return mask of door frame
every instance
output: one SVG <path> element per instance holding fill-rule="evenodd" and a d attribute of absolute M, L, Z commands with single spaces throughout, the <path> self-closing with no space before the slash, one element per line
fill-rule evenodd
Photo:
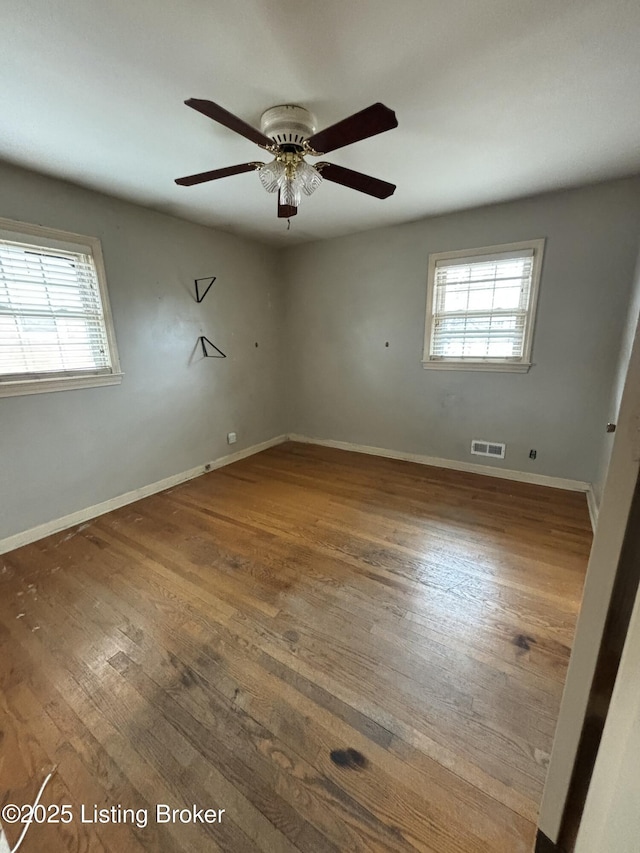
<path fill-rule="evenodd" d="M 635 330 L 617 418 L 617 424 L 588 565 L 581 608 L 577 624 L 539 816 L 537 850 L 554 849 L 558 839 L 590 693 L 616 574 L 640 467 L 640 321 L 636 304 L 629 307 L 635 315 Z M 551 843 L 552 847 L 539 846 Z"/>

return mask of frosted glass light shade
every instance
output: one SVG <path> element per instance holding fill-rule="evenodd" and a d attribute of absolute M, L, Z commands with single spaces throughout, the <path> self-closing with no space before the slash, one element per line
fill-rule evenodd
<path fill-rule="evenodd" d="M 321 174 L 313 167 L 301 159 L 292 169 L 290 163 L 288 170 L 286 164 L 276 159 L 261 167 L 258 172 L 262 184 L 267 192 L 274 193 L 279 190 L 282 204 L 299 207 L 303 193 L 309 197 L 322 182 Z"/>
<path fill-rule="evenodd" d="M 298 207 L 301 201 L 301 183 L 297 178 L 285 180 L 280 187 L 280 203 L 283 205 Z"/>
<path fill-rule="evenodd" d="M 312 194 L 322 182 L 321 174 L 313 166 L 302 160 L 298 165 L 296 172 L 296 178 L 300 181 L 303 192 L 308 196 Z"/>
<path fill-rule="evenodd" d="M 280 182 L 286 180 L 286 170 L 284 164 L 277 160 L 273 160 L 272 162 L 264 165 L 258 170 L 258 174 L 263 186 L 267 192 L 272 193 L 276 192 L 279 188 Z"/>

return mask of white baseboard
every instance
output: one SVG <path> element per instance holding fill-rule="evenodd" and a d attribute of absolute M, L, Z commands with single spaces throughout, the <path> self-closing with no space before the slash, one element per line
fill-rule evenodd
<path fill-rule="evenodd" d="M 212 461 L 102 502 L 0 540 L 0 555 L 50 535 L 86 522 L 106 513 L 156 493 L 160 492 L 208 472 L 240 460 L 288 440 L 288 435 L 282 435 L 224 456 Z"/>
<path fill-rule="evenodd" d="M 489 476 L 521 482 L 586 493 L 587 501 L 592 525 L 595 531 L 598 511 L 595 495 L 590 484 L 585 482 L 446 459 L 339 441 L 321 439 L 293 434 L 278 436 L 266 441 L 224 456 L 217 459 L 70 514 L 0 540 L 0 555 L 53 534 L 91 520 L 103 514 L 174 486 L 282 443 L 288 440 L 331 447 L 356 452 Z"/>
<path fill-rule="evenodd" d="M 593 532 L 595 533 L 598 517 L 599 507 L 595 491 L 592 485 L 587 492 L 587 501 L 591 524 Z"/>
<path fill-rule="evenodd" d="M 289 434 L 289 440 L 304 443 L 314 444 L 394 459 L 414 462 L 421 464 L 478 474 L 521 482 L 546 486 L 560 489 L 583 492 L 588 496 L 591 492 L 591 485 L 586 482 L 508 469 L 429 456 L 362 445 L 339 441 L 319 439 L 293 434 Z"/>

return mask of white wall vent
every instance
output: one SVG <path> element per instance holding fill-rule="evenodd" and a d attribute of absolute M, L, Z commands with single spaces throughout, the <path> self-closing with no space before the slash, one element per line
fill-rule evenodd
<path fill-rule="evenodd" d="M 506 445 L 504 443 L 492 442 L 473 439 L 471 443 L 471 453 L 475 455 L 490 456 L 500 458 L 505 458 Z"/>

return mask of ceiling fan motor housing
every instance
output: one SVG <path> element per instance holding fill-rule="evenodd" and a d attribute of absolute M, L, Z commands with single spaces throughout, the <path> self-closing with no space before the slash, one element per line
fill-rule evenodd
<path fill-rule="evenodd" d="M 275 106 L 267 110 L 262 114 L 260 123 L 261 131 L 278 145 L 289 145 L 301 147 L 304 141 L 316 132 L 316 119 L 308 110 L 300 106 L 287 104 Z"/>

